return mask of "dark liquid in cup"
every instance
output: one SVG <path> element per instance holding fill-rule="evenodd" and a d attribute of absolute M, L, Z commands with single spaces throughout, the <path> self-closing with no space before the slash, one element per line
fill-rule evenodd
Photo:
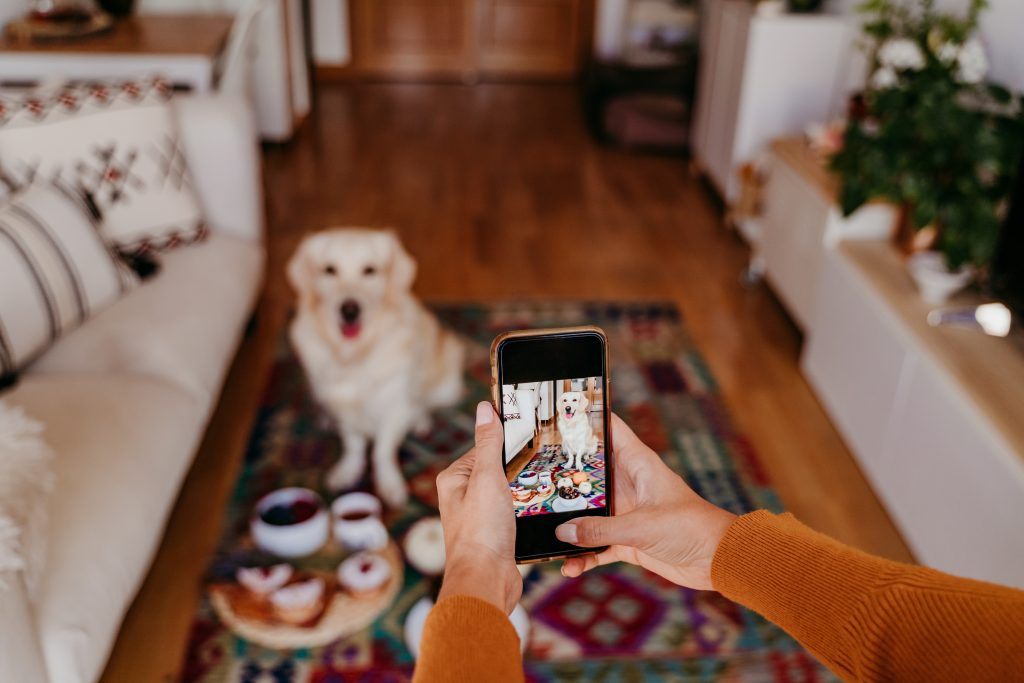
<path fill-rule="evenodd" d="M 268 524 L 276 526 L 286 526 L 300 523 L 309 520 L 316 514 L 318 509 L 316 503 L 306 500 L 300 500 L 287 504 L 273 505 L 264 511 L 261 515 L 262 520 Z"/>
<path fill-rule="evenodd" d="M 347 521 L 359 521 L 367 518 L 371 516 L 370 512 L 363 510 L 355 510 L 347 512 L 340 515 L 340 519 Z"/>

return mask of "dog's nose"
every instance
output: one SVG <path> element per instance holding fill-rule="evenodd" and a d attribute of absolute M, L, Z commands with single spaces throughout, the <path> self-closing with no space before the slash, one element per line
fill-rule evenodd
<path fill-rule="evenodd" d="M 353 323 L 358 319 L 360 312 L 360 306 L 355 300 L 345 300 L 342 304 L 340 310 L 343 321 L 347 323 Z"/>

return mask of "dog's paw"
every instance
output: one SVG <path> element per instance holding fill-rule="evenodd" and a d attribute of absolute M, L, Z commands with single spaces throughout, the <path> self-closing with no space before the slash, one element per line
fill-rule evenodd
<path fill-rule="evenodd" d="M 344 456 L 329 472 L 326 479 L 327 488 L 334 491 L 347 489 L 353 487 L 362 477 L 365 467 L 365 459 L 361 457 Z"/>
<path fill-rule="evenodd" d="M 415 422 L 412 429 L 414 436 L 418 438 L 424 438 L 430 434 L 432 427 L 432 419 L 428 414 Z"/>
<path fill-rule="evenodd" d="M 397 477 L 393 476 L 386 476 L 378 477 L 375 483 L 376 491 L 378 495 L 388 507 L 397 509 L 404 507 L 408 500 L 408 490 L 404 480 L 399 473 Z"/>

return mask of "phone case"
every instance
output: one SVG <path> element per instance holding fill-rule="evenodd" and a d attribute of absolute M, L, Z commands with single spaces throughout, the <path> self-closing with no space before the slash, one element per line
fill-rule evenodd
<path fill-rule="evenodd" d="M 604 352 L 604 368 L 609 369 L 607 334 L 600 328 L 592 325 L 555 328 L 512 331 L 499 334 L 492 342 L 490 349 L 491 379 L 491 399 L 496 413 L 500 416 L 501 412 L 497 365 L 497 351 L 503 341 L 514 338 L 543 337 L 576 332 L 592 332 L 600 336 L 603 342 Z M 519 564 L 532 564 L 567 558 L 571 555 L 566 554 L 555 555 L 518 561 Z M 612 396 L 610 371 L 604 379 L 605 404 L 610 411 Z M 614 484 L 614 459 L 608 459 L 609 486 Z M 608 453 L 612 452 L 612 437 L 610 427 L 605 435 L 605 448 Z M 608 511 L 614 516 L 615 499 L 612 495 Z M 595 549 L 587 552 L 596 552 L 602 549 Z"/>

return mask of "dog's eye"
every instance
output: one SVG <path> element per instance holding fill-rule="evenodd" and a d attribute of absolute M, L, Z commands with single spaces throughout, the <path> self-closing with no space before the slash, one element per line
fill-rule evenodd
<path fill-rule="evenodd" d="M 374 275 L 377 271 L 377 267 L 370 265 L 364 267 L 363 272 L 363 276 L 370 276 Z"/>
<path fill-rule="evenodd" d="M 323 272 L 324 274 L 332 276 L 336 274 L 336 269 L 334 265 L 329 264 L 323 267 Z"/>

